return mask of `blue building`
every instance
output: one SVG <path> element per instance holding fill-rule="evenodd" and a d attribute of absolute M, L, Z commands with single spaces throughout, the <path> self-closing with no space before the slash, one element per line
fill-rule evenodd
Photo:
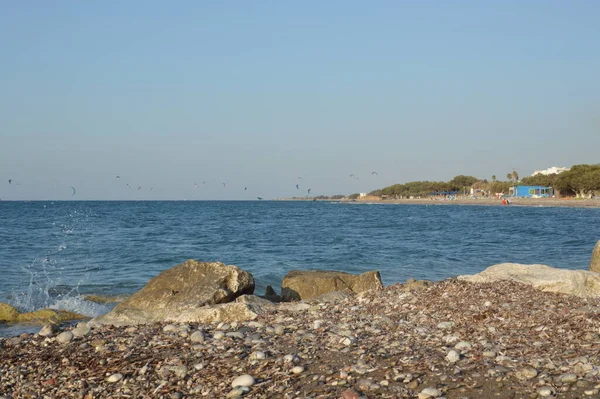
<path fill-rule="evenodd" d="M 514 197 L 532 198 L 547 197 L 555 197 L 555 192 L 554 188 L 545 186 L 514 186 L 510 188 L 509 194 Z"/>

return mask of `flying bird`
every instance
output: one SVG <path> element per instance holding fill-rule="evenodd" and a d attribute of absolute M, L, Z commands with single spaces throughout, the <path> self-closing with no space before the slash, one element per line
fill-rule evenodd
<path fill-rule="evenodd" d="M 308 194 L 310 194 L 311 190 L 312 189 L 308 189 Z"/>
<path fill-rule="evenodd" d="M 72 195 L 73 197 L 76 193 L 76 189 L 74 187 L 70 187 L 72 190 Z"/>
<path fill-rule="evenodd" d="M 297 183 L 296 188 L 299 189 L 299 185 Z"/>
<path fill-rule="evenodd" d="M 245 190 L 246 192 L 247 188 L 246 186 L 244 190 Z"/>
<path fill-rule="evenodd" d="M 224 187 L 226 187 L 226 183 L 224 182 L 222 183 Z"/>
<path fill-rule="evenodd" d="M 198 184 L 196 183 L 194 183 L 194 187 L 197 188 L 198 188 Z"/>
<path fill-rule="evenodd" d="M 129 189 L 131 187 L 129 183 L 126 184 L 126 185 Z"/>
<path fill-rule="evenodd" d="M 300 180 L 302 180 L 302 177 L 300 176 L 297 178 Z"/>
<path fill-rule="evenodd" d="M 118 175 L 115 177 L 118 179 L 122 178 Z"/>
<path fill-rule="evenodd" d="M 263 200 L 263 198 L 261 197 L 257 197 L 258 200 Z"/>
<path fill-rule="evenodd" d="M 378 173 L 374 171 L 373 170 L 372 175 L 378 175 Z"/>
<path fill-rule="evenodd" d="M 9 179 L 8 182 L 10 184 L 12 184 L 12 179 Z"/>
<path fill-rule="evenodd" d="M 142 187 L 143 186 L 138 186 L 137 190 L 140 190 Z"/>

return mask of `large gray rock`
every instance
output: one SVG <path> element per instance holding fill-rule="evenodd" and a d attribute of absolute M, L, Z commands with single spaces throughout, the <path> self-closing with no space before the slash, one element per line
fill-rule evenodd
<path fill-rule="evenodd" d="M 599 272 L 600 274 L 600 239 L 595 246 L 593 250 L 590 262 L 590 268 L 589 266 L 590 271 L 595 272 Z"/>
<path fill-rule="evenodd" d="M 254 280 L 251 274 L 234 266 L 228 266 L 218 262 L 212 263 L 190 260 L 163 272 L 151 280 L 144 288 L 116 306 L 112 311 L 93 320 L 92 325 L 106 324 L 123 325 L 131 325 L 155 322 L 198 322 L 210 315 L 214 318 L 224 317 L 224 313 L 232 314 L 237 312 L 241 317 L 244 312 L 243 305 L 231 304 L 226 312 L 224 307 L 209 307 L 209 306 L 227 303 L 244 294 L 252 294 L 254 290 Z M 247 313 L 244 317 L 250 317 Z"/>
<path fill-rule="evenodd" d="M 284 301 L 295 301 L 313 298 L 329 292 L 340 291 L 347 291 L 355 293 L 371 290 L 381 290 L 383 286 L 380 275 L 378 271 L 371 271 L 358 275 L 353 275 L 348 273 L 332 271 L 313 270 L 315 271 L 290 271 L 284 278 L 282 282 L 282 297 Z"/>
<path fill-rule="evenodd" d="M 510 280 L 530 285 L 537 289 L 548 292 L 562 293 L 582 297 L 600 297 L 600 274 L 593 272 L 582 270 L 571 270 L 554 268 L 549 266 L 536 264 L 534 265 L 526 265 L 509 263 L 505 263 L 488 267 L 487 269 L 480 273 L 473 275 L 467 275 L 459 276 L 457 279 L 477 283 L 491 283 L 504 280 Z"/>

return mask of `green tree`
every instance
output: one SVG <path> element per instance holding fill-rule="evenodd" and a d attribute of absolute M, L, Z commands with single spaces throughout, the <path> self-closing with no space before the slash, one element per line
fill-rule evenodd
<path fill-rule="evenodd" d="M 492 177 L 492 181 L 495 182 L 496 182 L 496 175 L 493 175 Z"/>
<path fill-rule="evenodd" d="M 512 173 L 508 173 L 506 176 L 508 180 L 513 180 L 513 175 Z"/>
<path fill-rule="evenodd" d="M 515 171 L 513 171 L 512 174 L 513 179 L 516 181 L 518 181 L 519 177 L 519 174 Z"/>

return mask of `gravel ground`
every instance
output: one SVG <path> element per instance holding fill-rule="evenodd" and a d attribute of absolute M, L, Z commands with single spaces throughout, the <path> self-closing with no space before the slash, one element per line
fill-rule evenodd
<path fill-rule="evenodd" d="M 600 315 L 599 300 L 542 292 L 517 283 L 474 284 L 451 279 L 425 286 L 421 284 L 394 285 L 377 292 L 367 292 L 355 296 L 333 295 L 327 299 L 279 307 L 250 322 L 214 325 L 182 324 L 156 324 L 132 327 L 98 327 L 90 331 L 83 325 L 49 337 L 33 334 L 0 340 L 0 398 L 237 398 L 436 398 L 567 398 L 600 397 Z"/>

